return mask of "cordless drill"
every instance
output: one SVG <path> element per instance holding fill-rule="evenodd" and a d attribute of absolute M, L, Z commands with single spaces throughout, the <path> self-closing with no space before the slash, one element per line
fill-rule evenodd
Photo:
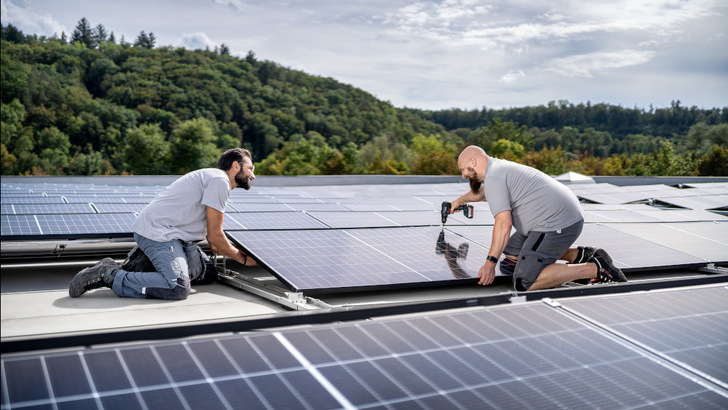
<path fill-rule="evenodd" d="M 451 213 L 452 207 L 451 202 L 443 202 L 441 208 L 441 220 L 443 225 L 445 224 L 449 214 Z M 474 210 L 473 206 L 470 204 L 463 204 L 455 209 L 454 211 L 461 210 L 466 218 L 471 219 L 473 218 Z"/>

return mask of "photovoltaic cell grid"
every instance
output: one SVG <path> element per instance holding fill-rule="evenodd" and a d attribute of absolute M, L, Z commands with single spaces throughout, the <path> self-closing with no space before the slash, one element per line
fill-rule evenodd
<path fill-rule="evenodd" d="M 2 215 L 2 237 L 9 240 L 20 238 L 62 238 L 66 239 L 73 238 L 91 237 L 132 236 L 131 226 L 136 217 L 132 214 L 48 214 L 46 215 Z"/>
<path fill-rule="evenodd" d="M 487 248 L 469 242 L 465 239 L 434 227 L 414 228 L 362 229 L 342 230 L 261 231 L 229 231 L 228 235 L 283 282 L 293 289 L 313 291 L 352 290 L 373 287 L 383 288 L 410 285 L 424 286 L 464 280 L 473 281 L 487 254 Z"/>
<path fill-rule="evenodd" d="M 650 348 L 676 360 L 722 383 L 724 387 L 728 388 L 728 320 L 728 288 L 723 286 L 684 290 L 657 291 L 641 295 L 617 295 L 562 301 L 563 305 L 575 312 L 610 328 Z"/>
<path fill-rule="evenodd" d="M 137 408 L 311 408 L 634 408 L 652 406 L 675 408 L 725 408 L 728 404 L 728 392 L 709 387 L 655 361 L 629 343 L 619 341 L 542 303 L 491 308 L 476 308 L 371 321 L 316 326 L 272 332 L 200 338 L 192 340 L 7 357 L 2 358 L 3 408 L 39 406 L 65 408 L 92 407 Z"/>
<path fill-rule="evenodd" d="M 226 231 L 247 230 L 285 230 L 308 229 L 327 229 L 329 227 L 308 214 L 303 212 L 286 212 L 264 213 L 260 212 L 252 213 L 243 213 L 234 212 L 225 214 L 224 223 L 224 228 Z"/>
<path fill-rule="evenodd" d="M 23 215 L 46 214 L 92 214 L 97 212 L 88 204 L 19 204 L 7 205 L 3 204 L 1 213 L 4 215 Z"/>

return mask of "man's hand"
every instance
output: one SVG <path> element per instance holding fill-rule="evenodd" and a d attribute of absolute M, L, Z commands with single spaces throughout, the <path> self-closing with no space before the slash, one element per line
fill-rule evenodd
<path fill-rule="evenodd" d="M 490 285 L 494 281 L 495 275 L 495 264 L 486 262 L 480 269 L 478 275 L 479 280 L 478 284 L 485 286 Z"/>

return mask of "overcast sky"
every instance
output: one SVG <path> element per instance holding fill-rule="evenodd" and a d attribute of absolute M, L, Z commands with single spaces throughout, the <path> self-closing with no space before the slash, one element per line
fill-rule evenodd
<path fill-rule="evenodd" d="M 70 33 L 83 16 L 94 26 L 101 23 L 118 38 L 132 43 L 141 30 L 155 33 L 158 45 L 182 46 L 189 49 L 227 44 L 233 55 L 244 57 L 250 49 L 260 58 L 316 75 L 329 77 L 365 90 L 398 106 L 429 109 L 518 107 L 558 101 L 606 103 L 643 108 L 669 106 L 672 100 L 680 100 L 682 105 L 706 108 L 728 106 L 728 0 L 628 0 L 610 1 L 588 0 L 456 0 L 434 1 L 390 0 L 139 0 L 114 1 L 2 0 L 2 24 L 13 24 L 28 34 L 48 35 Z"/>

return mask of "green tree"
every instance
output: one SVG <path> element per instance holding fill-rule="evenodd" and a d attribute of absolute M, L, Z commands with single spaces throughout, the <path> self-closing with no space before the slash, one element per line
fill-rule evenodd
<path fill-rule="evenodd" d="M 493 143 L 501 139 L 512 141 L 518 143 L 526 149 L 530 149 L 533 144 L 533 136 L 529 131 L 525 125 L 519 127 L 514 121 L 503 121 L 499 118 L 495 118 L 494 120 L 489 122 L 486 126 L 478 129 L 470 136 L 470 143 L 477 145 L 489 152 Z"/>
<path fill-rule="evenodd" d="M 439 135 L 424 136 L 424 134 L 417 134 L 412 140 L 411 147 L 412 151 L 417 155 L 409 171 L 413 174 L 426 175 L 454 175 L 458 173 L 456 157 L 456 152 L 457 148 L 453 145 L 444 143 Z"/>
<path fill-rule="evenodd" d="M 129 171 L 134 174 L 141 175 L 146 175 L 163 174 L 169 171 L 169 165 L 167 158 L 171 145 L 167 142 L 159 124 L 142 124 L 141 126 L 132 129 L 128 132 L 123 149 L 123 156 Z"/>
<path fill-rule="evenodd" d="M 155 35 L 151 32 L 147 35 L 143 29 L 137 37 L 133 46 L 146 49 L 153 49 L 156 43 L 156 39 Z"/>
<path fill-rule="evenodd" d="M 669 142 L 663 142 L 658 153 L 652 154 L 653 160 L 648 168 L 651 175 L 660 176 L 684 176 L 695 175 L 696 161 L 685 155 L 680 155 L 675 152 L 673 144 Z"/>
<path fill-rule="evenodd" d="M 38 134 L 38 144 L 41 149 L 39 166 L 46 174 L 63 174 L 65 169 L 69 166 L 69 155 L 71 144 L 68 136 L 55 127 L 51 127 L 43 130 Z"/>
<path fill-rule="evenodd" d="M 182 122 L 174 132 L 171 142 L 170 152 L 171 156 L 170 162 L 172 172 L 183 174 L 196 169 L 210 167 L 215 167 L 221 151 L 217 148 L 216 143 L 217 139 L 213 132 L 213 125 L 209 120 L 202 118 L 199 118 Z"/>
<path fill-rule="evenodd" d="M 706 176 L 728 176 L 728 148 L 723 147 L 716 145 L 711 152 L 702 158 L 698 167 L 699 175 Z"/>
<path fill-rule="evenodd" d="M 96 41 L 96 37 L 95 33 L 87 19 L 84 17 L 79 20 L 76 26 L 71 35 L 71 43 L 75 43 L 77 42 L 83 44 L 90 49 L 94 49 L 98 44 Z"/>
<path fill-rule="evenodd" d="M 507 160 L 516 161 L 521 158 L 524 154 L 524 147 L 520 143 L 512 141 L 505 139 L 499 139 L 491 145 L 490 152 L 489 154 L 498 158 L 506 159 Z"/>

